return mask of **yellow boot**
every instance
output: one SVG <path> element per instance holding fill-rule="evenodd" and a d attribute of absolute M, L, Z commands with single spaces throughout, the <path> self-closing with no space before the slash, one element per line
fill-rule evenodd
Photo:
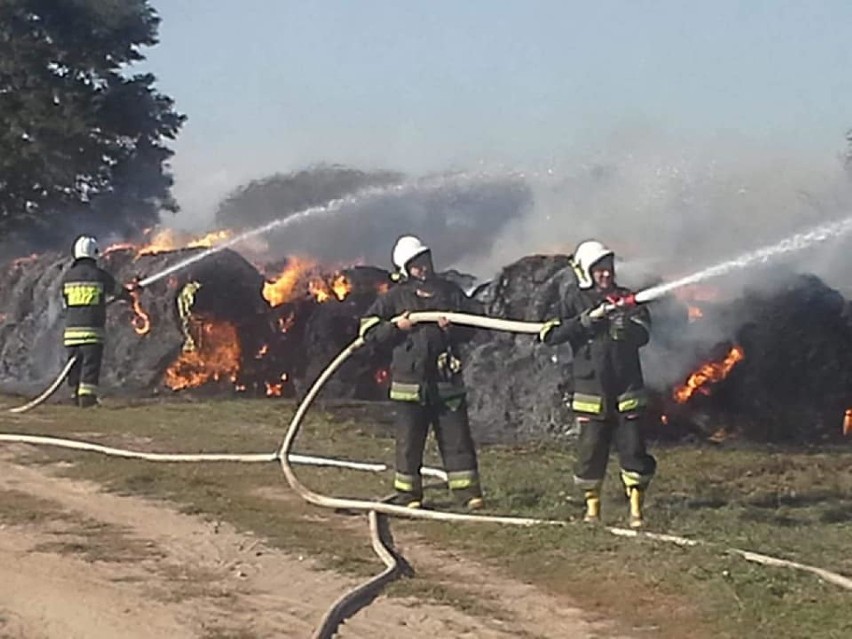
<path fill-rule="evenodd" d="M 630 504 L 629 527 L 634 529 L 641 528 L 644 524 L 642 506 L 643 508 L 645 488 L 633 486 L 627 488 L 627 492 Z"/>
<path fill-rule="evenodd" d="M 584 518 L 584 522 L 592 523 L 596 523 L 600 522 L 600 495 L 599 490 L 594 489 L 585 491 L 586 512 Z"/>

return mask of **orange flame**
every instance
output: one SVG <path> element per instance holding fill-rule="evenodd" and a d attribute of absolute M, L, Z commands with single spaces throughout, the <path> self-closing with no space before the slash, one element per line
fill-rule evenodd
<path fill-rule="evenodd" d="M 131 319 L 135 332 L 139 335 L 143 335 L 149 333 L 151 326 L 150 317 L 146 311 L 141 307 L 140 291 L 136 290 L 131 291 L 132 299 L 132 309 L 134 313 L 132 320 Z"/>
<path fill-rule="evenodd" d="M 147 244 L 138 249 L 138 255 L 145 255 L 158 253 L 177 249 L 179 244 L 175 231 L 171 229 L 165 228 L 157 231 L 152 235 Z"/>
<path fill-rule="evenodd" d="M 116 243 L 108 247 L 104 252 L 106 254 L 120 250 L 132 249 L 136 251 L 137 256 L 148 255 L 185 248 L 204 247 L 211 247 L 230 237 L 233 233 L 228 230 L 222 230 L 211 232 L 199 238 L 192 238 L 188 234 L 168 228 L 161 229 L 149 229 L 144 232 L 146 239 L 140 246 L 129 242 Z"/>
<path fill-rule="evenodd" d="M 733 346 L 722 362 L 710 362 L 703 364 L 700 368 L 690 375 L 685 384 L 673 391 L 673 397 L 675 401 L 682 404 L 687 402 L 696 391 L 709 396 L 709 390 L 704 386 L 708 383 L 714 383 L 724 379 L 735 365 L 746 356 L 741 346 Z"/>
<path fill-rule="evenodd" d="M 266 388 L 266 395 L 270 397 L 278 397 L 282 395 L 283 391 L 283 383 L 275 383 L 265 382 Z"/>
<path fill-rule="evenodd" d="M 303 274 L 315 265 L 312 261 L 300 258 L 292 258 L 288 260 L 287 265 L 276 279 L 265 282 L 262 293 L 264 298 L 274 307 L 284 303 L 293 298 L 296 287 Z"/>
<path fill-rule="evenodd" d="M 129 242 L 123 242 L 111 245 L 104 250 L 102 254 L 107 255 L 115 251 L 128 250 L 135 250 L 135 245 Z"/>
<path fill-rule="evenodd" d="M 182 352 L 176 361 L 167 369 L 164 379 L 165 385 L 174 391 L 200 386 L 208 382 L 225 379 L 235 382 L 240 369 L 241 350 L 236 328 L 232 323 L 202 320 L 198 329 L 195 350 Z"/>
<path fill-rule="evenodd" d="M 845 410 L 843 425 L 843 436 L 849 435 L 852 431 L 852 408 Z"/>
<path fill-rule="evenodd" d="M 332 291 L 339 301 L 343 301 L 349 294 L 352 290 L 352 284 L 344 274 L 338 274 L 333 281 L 331 285 Z"/>
<path fill-rule="evenodd" d="M 288 379 L 287 373 L 282 373 L 280 377 L 281 381 L 280 383 L 275 383 L 265 382 L 266 390 L 266 395 L 269 397 L 280 397 L 283 393 L 284 385 Z"/>
<path fill-rule="evenodd" d="M 339 301 L 343 301 L 352 290 L 352 285 L 348 279 L 344 274 L 337 273 L 330 283 L 325 279 L 321 278 L 317 278 L 310 281 L 308 286 L 310 294 L 314 297 L 317 302 L 322 303 L 326 302 L 333 298 Z"/>
<path fill-rule="evenodd" d="M 231 237 L 232 232 L 228 230 L 221 230 L 208 233 L 202 237 L 191 240 L 186 246 L 187 248 L 206 247 L 212 247 Z"/>

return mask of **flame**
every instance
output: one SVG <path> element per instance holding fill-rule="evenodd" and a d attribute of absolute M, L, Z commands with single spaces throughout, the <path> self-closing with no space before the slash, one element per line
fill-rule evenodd
<path fill-rule="evenodd" d="M 388 380 L 389 376 L 389 371 L 386 369 L 377 369 L 374 374 L 374 379 L 377 384 L 382 385 Z"/>
<path fill-rule="evenodd" d="M 190 241 L 186 246 L 187 248 L 206 247 L 211 247 L 230 238 L 232 234 L 232 232 L 228 230 L 220 230 L 211 232 L 199 238 Z"/>
<path fill-rule="evenodd" d="M 123 242 L 111 245 L 104 250 L 103 254 L 106 255 L 116 251 L 129 250 L 135 250 L 135 245 L 129 242 Z"/>
<path fill-rule="evenodd" d="M 158 253 L 173 250 L 177 248 L 179 243 L 175 231 L 167 228 L 154 232 L 147 244 L 138 249 L 138 255 L 145 255 Z"/>
<path fill-rule="evenodd" d="M 280 383 L 276 382 L 265 382 L 266 390 L 266 395 L 269 397 L 280 397 L 283 393 L 284 385 L 288 379 L 287 373 L 282 373 L 280 377 L 281 381 Z"/>
<path fill-rule="evenodd" d="M 241 350 L 236 327 L 231 323 L 219 321 L 200 320 L 195 328 L 197 346 L 195 350 L 182 352 L 176 361 L 170 365 L 165 374 L 164 383 L 169 389 L 176 390 L 200 386 L 208 382 L 227 379 L 235 383 L 240 367 Z"/>
<path fill-rule="evenodd" d="M 742 347 L 734 345 L 722 362 L 710 362 L 703 364 L 700 368 L 690 375 L 685 384 L 673 391 L 673 397 L 675 401 L 682 404 L 687 402 L 696 391 L 709 396 L 709 390 L 703 386 L 709 382 L 714 383 L 724 379 L 735 365 L 746 357 Z"/>
<path fill-rule="evenodd" d="M 295 312 L 290 312 L 285 319 L 284 317 L 279 317 L 278 321 L 280 332 L 284 333 L 288 332 L 290 328 L 294 325 L 295 321 Z"/>
<path fill-rule="evenodd" d="M 168 228 L 148 229 L 143 234 L 146 238 L 142 244 L 138 245 L 128 242 L 116 243 L 107 248 L 103 253 L 107 254 L 119 250 L 133 249 L 137 253 L 137 257 L 143 255 L 148 255 L 185 248 L 204 247 L 211 247 L 227 239 L 232 235 L 232 231 L 226 230 L 213 231 L 199 238 L 191 238 L 187 234 Z"/>
<path fill-rule="evenodd" d="M 315 299 L 319 303 L 323 303 L 329 300 L 332 295 L 324 281 L 320 279 L 310 281 L 308 286 L 309 292 Z"/>
<path fill-rule="evenodd" d="M 294 292 L 299 281 L 303 274 L 315 266 L 315 262 L 301 258 L 291 258 L 278 277 L 265 283 L 262 292 L 264 298 L 274 307 L 284 303 L 292 299 Z"/>
<path fill-rule="evenodd" d="M 283 383 L 275 383 L 265 382 L 266 388 L 266 395 L 270 397 L 278 397 L 282 395 L 283 391 Z"/>
<path fill-rule="evenodd" d="M 850 408 L 845 411 L 843 423 L 843 432 L 842 430 L 844 436 L 852 434 L 852 408 Z"/>
<path fill-rule="evenodd" d="M 330 288 L 339 301 L 343 301 L 349 294 L 352 290 L 352 284 L 344 274 L 338 274 L 333 281 Z"/>
<path fill-rule="evenodd" d="M 344 274 L 336 273 L 330 283 L 326 279 L 320 278 L 316 278 L 310 281 L 308 286 L 310 294 L 314 297 L 317 302 L 322 303 L 326 302 L 333 298 L 339 301 L 343 301 L 352 290 L 352 284 Z"/>
<path fill-rule="evenodd" d="M 689 322 L 693 322 L 703 318 L 703 311 L 697 306 L 692 305 L 688 305 L 688 318 Z"/>
<path fill-rule="evenodd" d="M 255 355 L 255 359 L 259 359 L 263 358 L 266 354 L 268 352 L 269 348 L 268 344 L 264 344 L 258 351 Z"/>
<path fill-rule="evenodd" d="M 132 309 L 134 313 L 134 317 L 131 319 L 135 332 L 139 335 L 143 335 L 149 333 L 151 326 L 150 317 L 146 311 L 141 307 L 140 291 L 136 290 L 131 291 L 132 299 Z"/>
<path fill-rule="evenodd" d="M 662 414 L 660 417 L 661 424 L 668 425 L 669 421 L 669 417 L 665 414 Z"/>

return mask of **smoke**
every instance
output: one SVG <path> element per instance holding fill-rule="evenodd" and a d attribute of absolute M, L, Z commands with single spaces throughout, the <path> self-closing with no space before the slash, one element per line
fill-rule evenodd
<path fill-rule="evenodd" d="M 492 248 L 492 244 L 508 223 L 525 215 L 532 204 L 532 193 L 524 181 L 510 175 L 502 176 L 458 174 L 433 176 L 383 188 L 371 189 L 372 195 L 359 197 L 356 190 L 351 202 L 330 213 L 321 211 L 259 238 L 251 247 L 240 245 L 237 249 L 268 260 L 290 255 L 305 255 L 331 265 L 364 263 L 389 267 L 392 247 L 399 236 L 409 234 L 417 235 L 432 247 L 438 269 L 444 269 L 464 258 L 484 255 Z"/>
<path fill-rule="evenodd" d="M 527 174 L 536 202 L 529 215 L 512 222 L 495 242 L 493 250 L 480 259 L 464 259 L 456 266 L 487 277 L 503 265 L 524 255 L 545 252 L 570 253 L 579 242 L 593 236 L 610 245 L 625 262 L 622 278 L 654 273 L 667 279 L 692 272 L 826 221 L 852 215 L 852 188 L 840 158 L 812 158 L 804 152 L 770 148 L 734 138 L 699 142 L 644 132 L 615 138 L 595 149 Z M 843 243 L 792 256 L 792 260 L 820 275 L 833 275 Z M 751 274 L 741 273 L 739 279 L 751 280 Z"/>
<path fill-rule="evenodd" d="M 528 215 L 510 221 L 486 255 L 462 258 L 456 267 L 486 278 L 521 256 L 539 253 L 571 253 L 579 242 L 594 236 L 612 247 L 620 258 L 617 263 L 618 281 L 636 290 L 692 273 L 821 224 L 852 216 L 852 186 L 840 157 L 810 157 L 808 153 L 760 145 L 736 138 L 696 141 L 645 132 L 616 138 L 591 150 L 526 174 L 535 199 Z M 669 298 L 650 306 L 657 323 L 651 344 L 643 350 L 643 362 L 648 384 L 663 389 L 682 381 L 698 362 L 720 354 L 713 348 L 735 337 L 747 318 L 709 314 L 699 322 L 687 323 L 685 308 Z M 811 273 L 848 296 L 852 291 L 851 237 L 838 237 L 756 267 L 740 270 L 706 282 L 720 301 L 731 301 L 751 291 L 771 292 L 789 284 L 793 273 Z"/>

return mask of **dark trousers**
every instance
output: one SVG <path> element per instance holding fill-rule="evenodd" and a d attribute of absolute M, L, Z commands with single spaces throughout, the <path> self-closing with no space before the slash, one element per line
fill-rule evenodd
<path fill-rule="evenodd" d="M 599 489 L 604 478 L 611 447 L 614 443 L 619 458 L 622 480 L 626 486 L 646 487 L 655 473 L 656 461 L 646 450 L 645 442 L 640 429 L 641 415 L 616 414 L 603 419 L 593 419 L 579 416 L 580 432 L 577 448 L 577 458 L 574 475 L 576 485 L 584 490 Z"/>
<path fill-rule="evenodd" d="M 68 374 L 68 383 L 77 399 L 79 405 L 91 405 L 97 402 L 99 382 L 103 352 L 103 344 L 83 344 L 85 345 L 70 346 L 66 347 L 68 358 L 76 357 L 76 361 Z"/>
<path fill-rule="evenodd" d="M 455 410 L 442 403 L 429 403 L 424 405 L 417 402 L 396 402 L 396 470 L 395 487 L 398 493 L 408 494 L 417 499 L 422 498 L 422 481 L 420 473 L 425 445 L 430 426 L 434 428 L 435 435 L 450 487 L 456 495 L 463 499 L 481 496 L 476 452 L 470 429 L 466 404 L 462 402 Z"/>

